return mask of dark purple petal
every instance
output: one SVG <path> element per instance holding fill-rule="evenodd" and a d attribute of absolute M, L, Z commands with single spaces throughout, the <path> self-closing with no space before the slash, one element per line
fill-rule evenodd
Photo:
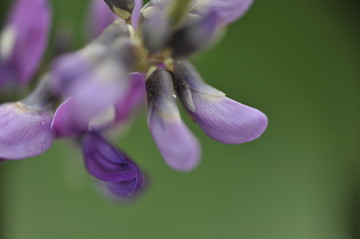
<path fill-rule="evenodd" d="M 89 35 L 90 39 L 93 39 L 97 37 L 112 23 L 118 18 L 109 8 L 105 2 L 100 0 L 92 0 L 90 8 L 89 21 Z"/>
<path fill-rule="evenodd" d="M 43 110 L 25 108 L 27 107 L 20 102 L 18 103 L 9 103 L 0 105 L 0 158 L 14 160 L 23 159 L 39 155 L 46 151 L 52 144 L 54 137 L 50 127 L 52 116 L 50 112 Z"/>
<path fill-rule="evenodd" d="M 126 155 L 117 149 L 108 142 L 103 139 L 100 135 L 92 133 L 84 136 L 81 143 L 86 166 L 89 173 L 101 181 L 105 187 L 105 193 L 117 199 L 121 199 L 133 197 L 143 189 L 145 184 L 144 177 L 139 167 Z"/>
<path fill-rule="evenodd" d="M 174 78 L 177 85 L 178 94 L 187 109 L 197 124 L 212 138 L 220 142 L 228 144 L 238 144 L 254 140 L 260 136 L 266 129 L 268 120 L 265 114 L 258 110 L 242 104 L 226 97 L 223 93 L 208 85 L 203 82 L 200 76 L 192 65 L 186 62 L 176 62 L 174 69 Z M 190 90 L 190 94 L 184 94 L 184 90 Z"/>
<path fill-rule="evenodd" d="M 147 82 L 147 89 L 149 109 L 148 118 L 148 124 L 153 137 L 159 149 L 161 154 L 169 166 L 176 170 L 183 171 L 188 171 L 194 169 L 199 163 L 201 152 L 199 144 L 197 140 L 182 121 L 174 98 L 174 91 L 172 81 L 170 74 L 163 70 L 157 69 L 150 77 Z"/>
<path fill-rule="evenodd" d="M 18 0 L 12 12 L 6 28 L 14 32 L 16 40 L 12 54 L 10 56 L 9 60 L 13 69 L 17 74 L 18 82 L 22 84 L 26 84 L 34 73 L 38 67 L 44 52 L 47 44 L 49 28 L 51 21 L 51 12 L 50 12 L 47 0 Z"/>
<path fill-rule="evenodd" d="M 111 10 L 121 18 L 124 19 L 128 19 L 130 18 L 132 13 L 135 6 L 135 0 L 105 0 L 105 1 Z"/>
<path fill-rule="evenodd" d="M 119 102 L 115 105 L 116 115 L 116 120 L 117 122 L 121 122 L 128 119 L 136 108 L 140 106 L 144 101 L 145 103 L 145 81 L 146 79 L 144 75 L 139 73 L 131 73 L 130 76 L 130 84 L 129 88 L 126 93 L 125 97 L 119 100 Z"/>

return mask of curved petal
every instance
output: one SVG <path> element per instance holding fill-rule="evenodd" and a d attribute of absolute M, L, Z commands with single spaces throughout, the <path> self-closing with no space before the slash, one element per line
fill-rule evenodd
<path fill-rule="evenodd" d="M 131 19 L 132 25 L 135 28 L 133 29 L 137 29 L 141 13 L 141 10 L 143 6 L 143 0 L 135 0 L 135 6 L 132 13 Z"/>
<path fill-rule="evenodd" d="M 8 103 L 0 106 L 0 126 L 1 130 L 0 135 L 0 158 L 11 160 L 23 159 L 39 155 L 46 151 L 52 144 L 54 137 L 50 127 L 52 117 L 51 112 L 34 110 L 26 108 L 22 103 Z"/>
<path fill-rule="evenodd" d="M 260 136 L 265 130 L 267 126 L 267 119 L 266 115 L 258 110 L 242 104 L 226 97 L 223 93 L 204 83 L 194 67 L 189 62 L 179 62 L 174 63 L 174 80 L 177 86 L 178 94 L 189 113 L 193 118 L 208 135 L 217 141 L 228 144 L 238 144 L 254 140 Z"/>
<path fill-rule="evenodd" d="M 171 77 L 169 73 L 163 70 L 157 69 L 149 78 L 147 82 L 147 89 L 149 109 L 148 118 L 148 124 L 153 137 L 161 153 L 167 164 L 175 170 L 184 171 L 188 171 L 194 169 L 199 163 L 201 154 L 200 146 L 197 140 L 194 136 L 182 121 L 174 98 L 174 90 Z"/>
<path fill-rule="evenodd" d="M 244 15 L 250 7 L 255 0 L 197 0 L 193 0 L 190 8 L 189 13 L 197 15 L 203 17 L 207 15 L 210 11 L 216 11 L 219 15 L 219 24 L 226 25 L 236 20 Z M 157 6 L 163 8 L 172 2 L 172 0 L 151 0 L 150 2 L 151 6 Z"/>
<path fill-rule="evenodd" d="M 126 93 L 125 97 L 120 99 L 118 103 L 115 106 L 116 116 L 116 120 L 117 122 L 121 122 L 128 119 L 131 115 L 134 110 L 135 109 L 143 102 L 145 102 L 145 96 L 146 92 L 145 87 L 145 81 L 146 79 L 144 75 L 139 73 L 131 73 L 130 76 L 129 88 Z"/>
<path fill-rule="evenodd" d="M 152 107 L 149 116 L 148 122 L 151 133 L 159 149 L 161 154 L 165 160 L 168 165 L 172 168 L 176 170 L 183 171 L 189 171 L 195 168 L 199 164 L 201 155 L 201 151 L 199 142 L 191 132 L 179 118 L 175 120 L 168 120 L 162 116 L 160 112 L 155 108 L 157 107 Z"/>
<path fill-rule="evenodd" d="M 104 1 L 94 0 L 92 0 L 90 5 L 89 24 L 88 31 L 90 40 L 91 40 L 99 36 L 109 25 L 119 18 L 112 12 Z"/>
<path fill-rule="evenodd" d="M 267 118 L 265 114 L 254 108 L 242 104 L 226 97 L 217 97 L 193 91 L 192 96 L 195 107 L 195 112 L 189 111 L 196 123 L 212 138 L 220 142 L 228 144 L 238 144 L 254 140 L 263 134 L 267 126 Z"/>
<path fill-rule="evenodd" d="M 47 0 L 18 0 L 12 12 L 7 26 L 15 31 L 16 41 L 13 53 L 10 59 L 13 68 L 18 74 L 18 81 L 22 84 L 26 84 L 37 69 L 41 60 L 47 45 L 49 28 L 51 23 L 51 12 L 49 8 Z"/>
<path fill-rule="evenodd" d="M 81 143 L 86 167 L 90 174 L 100 180 L 105 187 L 103 187 L 105 193 L 117 199 L 130 198 L 136 196 L 144 187 L 145 183 L 143 174 L 138 166 L 127 156 L 113 146 L 99 135 L 92 133 L 84 136 Z"/>
<path fill-rule="evenodd" d="M 222 1 L 216 0 L 194 0 L 192 8 L 189 12 L 201 16 L 205 16 L 211 11 L 216 11 L 219 16 L 219 24 L 225 25 L 230 23 L 236 20 L 244 15 L 250 7 L 255 0 L 220 0 Z"/>

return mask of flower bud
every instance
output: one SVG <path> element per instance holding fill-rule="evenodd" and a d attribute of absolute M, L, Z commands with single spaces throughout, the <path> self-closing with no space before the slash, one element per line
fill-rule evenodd
<path fill-rule="evenodd" d="M 121 18 L 126 20 L 130 18 L 133 10 L 135 6 L 135 0 L 105 0 L 105 1 L 113 12 Z"/>

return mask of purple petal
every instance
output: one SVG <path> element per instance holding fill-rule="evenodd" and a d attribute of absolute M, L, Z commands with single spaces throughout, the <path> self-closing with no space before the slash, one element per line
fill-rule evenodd
<path fill-rule="evenodd" d="M 189 10 L 189 13 L 197 15 L 202 17 L 206 16 L 209 12 L 216 11 L 219 15 L 219 24 L 226 25 L 236 20 L 244 15 L 250 7 L 255 0 L 197 0 L 193 0 L 192 4 Z M 151 6 L 157 6 L 163 8 L 170 4 L 171 4 L 172 0 L 151 0 L 150 2 Z"/>
<path fill-rule="evenodd" d="M 89 20 L 89 39 L 93 39 L 97 37 L 112 23 L 118 18 L 109 8 L 107 4 L 104 1 L 100 0 L 92 0 L 90 9 Z"/>
<path fill-rule="evenodd" d="M 21 103 L 8 103 L 0 106 L 0 126 L 1 130 L 0 137 L 0 158 L 12 160 L 23 159 L 39 155 L 46 151 L 52 144 L 54 137 L 50 127 L 52 117 L 51 112 L 28 109 Z"/>
<path fill-rule="evenodd" d="M 82 149 L 85 161 L 86 166 L 90 174 L 99 179 L 103 181 L 112 182 L 126 182 L 131 181 L 138 176 L 138 169 L 136 165 L 123 153 L 118 150 L 100 136 L 96 134 L 88 134 L 83 137 L 82 142 Z"/>
<path fill-rule="evenodd" d="M 140 18 L 141 10 L 143 6 L 143 0 L 135 0 L 135 6 L 133 10 L 131 18 L 132 24 L 132 26 L 135 28 L 133 29 L 137 29 L 139 20 Z"/>
<path fill-rule="evenodd" d="M 223 93 L 204 83 L 197 71 L 190 63 L 184 62 L 176 62 L 174 69 L 174 78 L 177 85 L 178 94 L 190 114 L 193 118 L 208 135 L 217 141 L 228 144 L 238 144 L 254 140 L 260 136 L 265 130 L 267 126 L 267 119 L 266 115 L 258 110 L 242 104 L 226 97 Z"/>
<path fill-rule="evenodd" d="M 224 0 L 218 1 L 220 0 L 208 0 L 204 1 L 202 0 L 194 0 L 193 3 L 192 10 L 189 12 L 198 15 L 203 16 L 207 15 L 210 11 L 216 11 L 219 15 L 220 20 L 219 22 L 222 26 L 230 23 L 236 20 L 241 17 L 245 14 L 252 4 L 254 0 Z"/>
<path fill-rule="evenodd" d="M 148 118 L 148 124 L 153 137 L 163 157 L 168 165 L 176 170 L 183 171 L 188 171 L 194 169 L 198 164 L 201 156 L 199 143 L 182 121 L 174 98 L 174 89 L 171 77 L 169 73 L 159 69 L 150 75 L 146 85 L 147 89 L 149 109 Z"/>
<path fill-rule="evenodd" d="M 116 120 L 117 122 L 121 122 L 129 118 L 135 109 L 144 102 L 146 93 L 145 90 L 145 81 L 146 79 L 144 75 L 139 73 L 131 73 L 130 76 L 130 85 L 125 97 L 120 100 L 115 106 L 116 114 Z"/>
<path fill-rule="evenodd" d="M 65 137 L 71 137 L 83 134 L 87 132 L 88 130 L 89 122 L 82 122 L 77 118 L 75 116 L 72 112 L 73 112 L 71 98 L 69 98 L 58 107 L 55 113 L 51 124 L 51 128 L 54 132 L 56 136 L 56 137 L 60 138 Z"/>
<path fill-rule="evenodd" d="M 158 111 L 154 105 L 150 111 L 148 120 L 150 129 L 153 137 L 159 149 L 161 154 L 169 166 L 176 170 L 183 171 L 189 171 L 193 169 L 198 165 L 200 161 L 201 153 L 200 146 L 197 140 L 191 132 L 180 119 L 181 118 L 169 120 L 164 117 L 159 110 Z"/>
<path fill-rule="evenodd" d="M 16 41 L 13 53 L 9 59 L 13 68 L 13 71 L 17 72 L 18 82 L 22 84 L 26 84 L 34 73 L 38 67 L 46 48 L 48 38 L 48 34 L 51 21 L 51 14 L 47 0 L 18 0 L 11 14 L 7 27 L 11 29 L 15 33 Z"/>
<path fill-rule="evenodd" d="M 194 90 L 192 96 L 195 107 L 195 112 L 189 112 L 193 118 L 208 135 L 217 141 L 228 144 L 238 144 L 254 140 L 262 135 L 266 128 L 268 120 L 265 114 L 258 110 L 242 104 L 226 97 L 218 97 L 205 94 L 195 91 Z"/>

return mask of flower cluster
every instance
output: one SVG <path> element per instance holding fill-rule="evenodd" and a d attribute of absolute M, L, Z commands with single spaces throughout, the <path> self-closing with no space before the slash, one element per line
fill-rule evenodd
<path fill-rule="evenodd" d="M 30 95 L 19 101 L 0 105 L 0 158 L 7 161 L 29 158 L 42 154 L 50 147 L 56 138 L 75 138 L 77 143 L 82 150 L 86 167 L 89 173 L 101 182 L 107 192 L 118 198 L 126 198 L 134 196 L 144 188 L 145 182 L 143 173 L 135 162 L 105 139 L 107 132 L 117 125 L 124 124 L 144 102 L 148 104 L 148 126 L 163 158 L 170 167 L 179 171 L 190 171 L 198 165 L 201 157 L 201 150 L 199 142 L 181 119 L 177 101 L 181 102 L 186 111 L 208 136 L 222 143 L 229 144 L 238 144 L 254 140 L 263 133 L 267 125 L 267 116 L 260 111 L 230 99 L 222 92 L 206 84 L 192 64 L 186 59 L 210 46 L 217 38 L 224 27 L 244 15 L 251 5 L 253 0 L 152 0 L 144 6 L 141 0 L 93 0 L 91 7 L 89 35 L 94 39 L 79 51 L 62 54 L 54 60 L 47 72 L 40 77 L 39 83 Z M 10 88 L 23 87 L 29 82 L 38 67 L 46 45 L 51 13 L 46 0 L 32 0 L 30 6 L 30 0 L 18 0 L 7 25 L 1 33 L 0 44 L 0 88 L 5 91 Z"/>

